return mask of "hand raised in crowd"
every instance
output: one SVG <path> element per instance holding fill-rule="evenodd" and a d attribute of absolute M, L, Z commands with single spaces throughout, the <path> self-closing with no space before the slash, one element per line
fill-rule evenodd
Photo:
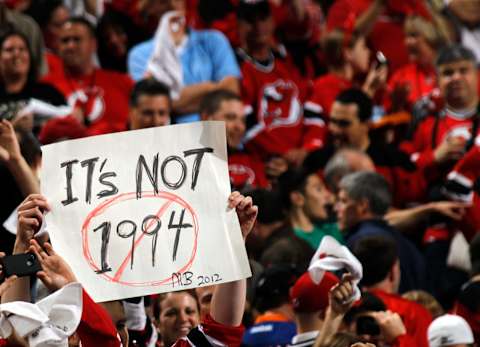
<path fill-rule="evenodd" d="M 348 273 L 343 275 L 341 282 L 336 285 L 330 289 L 329 296 L 329 310 L 337 316 L 343 316 L 349 311 L 352 306 L 354 302 L 352 298 L 354 294 L 354 286 L 352 282 L 352 275 Z"/>
<path fill-rule="evenodd" d="M 42 267 L 42 271 L 37 272 L 37 276 L 49 290 L 54 291 L 60 289 L 66 285 L 73 282 L 78 282 L 70 267 L 63 258 L 58 255 L 53 249 L 50 243 L 44 242 L 44 248 L 41 247 L 36 240 L 32 239 L 30 242 L 30 246 L 29 251 L 34 253 L 37 257 Z"/>
<path fill-rule="evenodd" d="M 252 230 L 255 223 L 258 212 L 258 208 L 255 204 L 254 206 L 251 197 L 246 197 L 237 191 L 230 193 L 228 201 L 228 207 L 232 209 L 236 209 L 237 215 L 239 219 L 242 235 L 245 240 L 248 235 Z"/>
<path fill-rule="evenodd" d="M 433 212 L 439 213 L 454 220 L 460 220 L 464 217 L 467 208 L 471 207 L 471 205 L 463 202 L 447 201 L 440 201 L 434 202 L 429 203 L 432 211 Z"/>
<path fill-rule="evenodd" d="M 450 161 L 455 161 L 459 159 L 464 155 L 466 140 L 462 137 L 448 137 L 434 150 L 434 158 L 437 163 L 444 163 Z"/>
<path fill-rule="evenodd" d="M 380 328 L 381 333 L 387 343 L 393 343 L 397 337 L 401 336 L 406 334 L 406 329 L 401 318 L 398 313 L 394 313 L 390 311 L 382 311 L 378 312 L 372 312 L 371 315 L 376 321 Z"/>
<path fill-rule="evenodd" d="M 21 153 L 19 144 L 13 126 L 9 121 L 5 120 L 0 120 L 0 161 L 5 162 L 13 161 L 21 157 Z"/>
<path fill-rule="evenodd" d="M 384 87 L 386 84 L 388 73 L 388 69 L 387 65 L 383 65 L 379 66 L 375 64 L 373 64 L 368 73 L 363 86 L 362 89 L 366 94 L 373 98 L 378 90 Z"/>
<path fill-rule="evenodd" d="M 18 218 L 17 237 L 17 241 L 23 243 L 21 244 L 29 248 L 29 242 L 35 235 L 39 229 L 43 221 L 43 213 L 49 211 L 50 207 L 45 197 L 39 194 L 31 194 L 26 198 L 18 208 Z"/>
<path fill-rule="evenodd" d="M 0 297 L 8 290 L 17 279 L 17 277 L 16 275 L 12 275 L 4 280 L 3 283 L 0 284 Z M 0 277 L 4 277 L 3 270 L 0 264 Z M 4 252 L 0 252 L 0 258 L 2 258 L 6 255 L 5 254 Z"/>

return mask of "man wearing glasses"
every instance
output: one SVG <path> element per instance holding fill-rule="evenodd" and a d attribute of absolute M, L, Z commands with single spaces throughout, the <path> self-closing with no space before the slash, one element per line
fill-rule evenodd
<path fill-rule="evenodd" d="M 369 131 L 369 123 L 372 113 L 372 101 L 365 93 L 358 89 L 352 88 L 339 93 L 333 104 L 328 125 L 328 143 L 326 147 L 313 153 L 306 158 L 305 165 L 316 170 L 323 168 L 327 160 L 331 158 L 336 151 L 341 148 L 351 148 L 359 150 L 369 155 L 375 166 L 376 171 L 384 176 L 389 183 L 394 197 L 394 206 L 401 207 L 409 202 L 417 201 L 423 196 L 425 183 L 408 154 L 399 150 L 392 145 L 386 144 L 370 136 Z"/>

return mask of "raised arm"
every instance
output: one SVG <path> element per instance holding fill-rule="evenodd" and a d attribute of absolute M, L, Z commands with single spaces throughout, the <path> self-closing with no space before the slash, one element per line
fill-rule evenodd
<path fill-rule="evenodd" d="M 246 280 L 242 279 L 237 281 L 221 284 L 216 287 L 213 296 L 211 306 L 211 316 L 217 322 L 229 326 L 237 326 L 241 324 L 246 300 Z M 230 196 L 228 202 L 228 207 L 232 209 L 236 209 L 240 224 L 243 238 L 245 239 L 253 228 L 258 212 L 258 207 L 254 205 L 250 197 L 246 197 L 237 192 L 233 192 Z"/>
<path fill-rule="evenodd" d="M 345 274 L 342 279 L 342 281 L 332 288 L 329 293 L 329 306 L 328 306 L 323 324 L 319 334 L 315 342 L 314 347 L 325 347 L 330 345 L 334 336 L 338 330 L 346 313 L 347 313 L 353 304 L 351 299 L 354 294 L 354 287 L 352 283 L 352 276 L 349 274 Z"/>
<path fill-rule="evenodd" d="M 237 78 L 233 76 L 228 76 L 218 82 L 214 82 L 208 81 L 186 86 L 181 90 L 179 99 L 173 101 L 173 110 L 180 114 L 194 113 L 199 112 L 200 104 L 206 94 L 219 89 L 226 89 L 238 94 L 239 92 L 239 83 Z"/>
<path fill-rule="evenodd" d="M 18 208 L 18 222 L 17 233 L 14 247 L 13 254 L 22 254 L 28 252 L 30 245 L 30 240 L 32 240 L 39 229 L 43 219 L 43 215 L 42 211 L 49 211 L 50 208 L 46 200 L 42 195 L 36 194 L 32 194 L 27 197 Z M 2 303 L 14 301 L 30 301 L 30 280 L 28 276 L 20 278 L 14 282 L 1 298 Z"/>
<path fill-rule="evenodd" d="M 38 181 L 29 165 L 27 163 L 21 153 L 19 144 L 13 127 L 11 123 L 3 119 L 0 123 L 0 161 L 4 162 L 6 166 L 10 171 L 22 193 L 25 196 L 31 194 L 40 192 Z"/>

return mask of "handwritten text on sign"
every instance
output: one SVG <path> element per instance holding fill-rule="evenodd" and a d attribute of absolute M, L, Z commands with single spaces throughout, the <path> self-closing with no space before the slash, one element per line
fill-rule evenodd
<path fill-rule="evenodd" d="M 226 153 L 224 124 L 220 122 L 201 122 L 106 135 L 60 143 L 43 147 L 42 193 L 46 195 L 52 207 L 52 212 L 47 215 L 47 223 L 53 245 L 72 267 L 78 278 L 96 301 L 103 301 L 181 289 L 235 280 L 249 276 L 250 272 L 235 212 L 226 209 L 229 187 Z"/>

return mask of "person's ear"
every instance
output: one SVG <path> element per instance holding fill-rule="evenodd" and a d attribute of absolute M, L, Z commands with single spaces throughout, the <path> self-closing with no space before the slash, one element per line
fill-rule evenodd
<path fill-rule="evenodd" d="M 357 206 L 358 210 L 359 211 L 361 215 L 365 215 L 365 214 L 369 213 L 370 209 L 369 203 L 367 199 L 364 198 L 357 202 Z"/>
<path fill-rule="evenodd" d="M 388 281 L 394 283 L 399 282 L 400 278 L 400 262 L 397 258 L 392 266 L 388 274 Z"/>
<path fill-rule="evenodd" d="M 351 63 L 351 62 L 353 58 L 353 56 L 352 49 L 348 47 L 343 49 L 343 58 L 345 63 Z"/>
<path fill-rule="evenodd" d="M 292 205 L 296 207 L 300 207 L 304 205 L 304 199 L 305 201 L 303 194 L 302 194 L 298 191 L 292 191 L 290 194 L 290 200 Z"/>

